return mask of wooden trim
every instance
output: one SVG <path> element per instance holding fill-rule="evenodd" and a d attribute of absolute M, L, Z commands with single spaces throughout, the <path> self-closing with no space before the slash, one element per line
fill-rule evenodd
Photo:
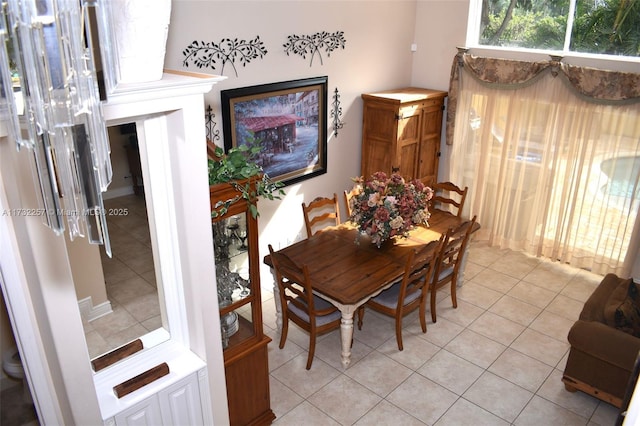
<path fill-rule="evenodd" d="M 601 400 L 611 404 L 619 408 L 622 406 L 622 399 L 606 392 L 600 390 L 588 384 L 581 381 L 565 375 L 563 375 L 562 380 L 565 384 L 566 390 L 573 391 L 578 390 L 593 396 Z"/>
<path fill-rule="evenodd" d="M 114 392 L 119 399 L 126 395 L 137 390 L 146 385 L 160 378 L 169 374 L 169 368 L 168 363 L 164 362 L 132 378 L 113 387 Z"/>
<path fill-rule="evenodd" d="M 95 373 L 129 356 L 142 350 L 143 346 L 141 339 L 137 339 L 110 352 L 92 360 L 91 363 Z"/>

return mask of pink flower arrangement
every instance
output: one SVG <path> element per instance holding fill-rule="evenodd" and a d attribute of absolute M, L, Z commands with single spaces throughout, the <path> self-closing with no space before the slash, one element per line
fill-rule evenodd
<path fill-rule="evenodd" d="M 394 173 L 389 177 L 383 172 L 377 172 L 364 182 L 362 177 L 354 179 L 356 186 L 361 192 L 350 200 L 352 214 L 349 220 L 358 225 L 361 232 L 365 233 L 371 237 L 371 241 L 379 247 L 383 241 L 395 236 L 407 236 L 408 232 L 417 225 L 424 224 L 428 225 L 427 221 L 430 216 L 428 209 L 428 203 L 433 195 L 432 189 L 426 186 L 420 180 L 412 180 L 407 183 L 401 175 Z"/>

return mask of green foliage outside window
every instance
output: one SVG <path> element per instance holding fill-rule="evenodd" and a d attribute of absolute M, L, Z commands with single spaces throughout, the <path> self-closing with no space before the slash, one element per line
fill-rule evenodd
<path fill-rule="evenodd" d="M 569 19 L 570 1 L 575 1 L 575 17 L 571 31 L 569 50 L 577 52 L 628 56 L 633 57 L 640 57 L 640 0 L 483 0 L 479 44 L 483 45 L 502 46 L 563 51 Z"/>

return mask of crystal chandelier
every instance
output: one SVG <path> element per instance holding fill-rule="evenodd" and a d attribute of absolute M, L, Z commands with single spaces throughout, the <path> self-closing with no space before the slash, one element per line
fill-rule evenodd
<path fill-rule="evenodd" d="M 95 63 L 91 47 L 93 43 L 89 22 L 97 16 L 97 0 L 8 0 L 2 3 L 2 18 L 0 22 L 0 118 L 8 123 L 9 133 L 16 141 L 17 148 L 30 150 L 38 196 L 45 224 L 60 236 L 67 227 L 71 239 L 84 236 L 93 244 L 103 244 L 107 254 L 111 257 L 111 252 L 102 195 L 112 180 L 109 141 L 101 106 Z"/>

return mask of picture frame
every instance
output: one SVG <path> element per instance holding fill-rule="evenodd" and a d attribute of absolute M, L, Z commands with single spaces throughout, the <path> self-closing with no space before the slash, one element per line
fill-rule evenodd
<path fill-rule="evenodd" d="M 257 160 L 272 180 L 281 182 L 286 186 L 323 174 L 327 172 L 327 76 L 309 78 L 258 85 L 221 91 L 223 130 L 225 151 L 243 144 L 260 143 L 264 146 Z"/>

